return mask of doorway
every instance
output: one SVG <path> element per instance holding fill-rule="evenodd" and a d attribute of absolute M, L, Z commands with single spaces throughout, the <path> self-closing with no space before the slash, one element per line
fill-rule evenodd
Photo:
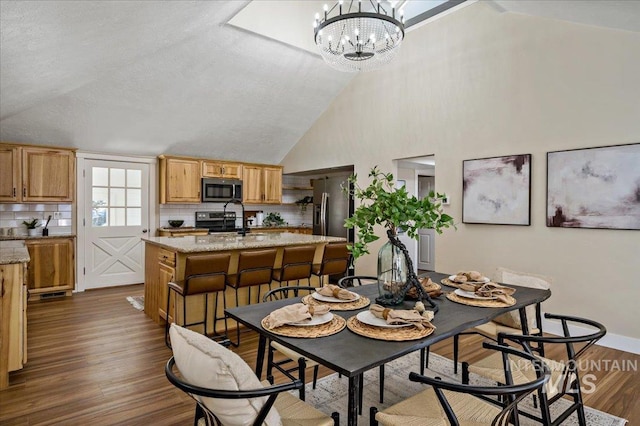
<path fill-rule="evenodd" d="M 422 270 L 433 271 L 435 270 L 435 233 L 434 229 L 420 229 L 418 233 L 418 269 Z M 417 178 L 418 184 L 418 198 L 422 198 L 427 197 L 430 192 L 435 190 L 435 176 L 426 176 L 418 174 Z"/>
<path fill-rule="evenodd" d="M 144 282 L 144 245 L 140 238 L 149 234 L 151 218 L 150 210 L 151 177 L 149 162 L 134 162 L 87 158 L 82 160 L 82 169 L 78 171 L 82 178 L 78 193 L 82 193 L 82 201 L 78 206 L 78 246 L 79 250 L 78 263 L 78 290 L 82 290 L 132 284 Z"/>

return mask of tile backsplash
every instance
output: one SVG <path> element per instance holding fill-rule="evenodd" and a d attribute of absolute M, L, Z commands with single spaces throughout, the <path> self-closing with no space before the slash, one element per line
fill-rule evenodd
<path fill-rule="evenodd" d="M 0 203 L 0 226 L 4 231 L 8 228 L 13 228 L 14 235 L 27 235 L 26 227 L 21 223 L 26 220 L 38 219 L 39 223 L 39 228 L 43 227 L 49 215 L 53 217 L 55 212 L 60 212 L 60 219 L 52 219 L 48 225 L 49 235 L 60 235 L 72 233 L 73 226 L 74 214 L 72 204 L 6 204 Z"/>

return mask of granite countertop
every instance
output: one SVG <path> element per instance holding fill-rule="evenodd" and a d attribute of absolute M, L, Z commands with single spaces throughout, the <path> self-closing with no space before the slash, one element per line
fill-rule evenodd
<path fill-rule="evenodd" d="M 161 237 L 149 237 L 141 238 L 144 242 L 157 245 L 175 251 L 185 253 L 234 250 L 260 248 L 279 247 L 295 245 L 312 244 L 322 244 L 336 242 L 346 242 L 346 239 L 341 237 L 323 236 L 288 233 L 284 232 L 280 233 L 262 233 L 252 232 L 244 236 L 238 235 L 234 233 L 215 234 L 203 236 Z"/>
<path fill-rule="evenodd" d="M 296 225 L 286 224 L 288 225 L 267 226 L 249 226 L 248 228 L 253 230 L 254 229 L 270 229 L 285 228 L 290 229 L 288 228 L 303 229 L 310 229 L 313 227 L 310 225 Z"/>
<path fill-rule="evenodd" d="M 208 228 L 185 227 L 184 227 L 161 227 L 157 230 L 163 231 L 167 231 L 177 233 L 184 232 L 188 232 L 207 231 L 208 233 Z"/>
<path fill-rule="evenodd" d="M 0 236 L 0 241 L 28 240 L 48 239 L 57 238 L 74 238 L 77 236 L 74 234 L 59 234 L 51 235 L 46 236 L 39 235 L 37 236 L 20 235 L 4 236 Z"/>
<path fill-rule="evenodd" d="M 9 264 L 26 263 L 30 261 L 30 257 L 27 249 L 23 241 L 8 241 L 0 245 L 0 265 Z"/>

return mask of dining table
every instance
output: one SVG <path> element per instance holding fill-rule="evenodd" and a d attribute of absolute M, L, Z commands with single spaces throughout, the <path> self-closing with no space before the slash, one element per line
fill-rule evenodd
<path fill-rule="evenodd" d="M 346 327 L 339 332 L 328 336 L 315 338 L 286 337 L 264 328 L 260 322 L 273 311 L 289 304 L 300 302 L 300 297 L 225 309 L 226 314 L 247 328 L 256 331 L 259 335 L 258 349 L 255 372 L 258 377 L 262 377 L 262 372 L 267 341 L 275 341 L 311 359 L 348 378 L 348 402 L 347 425 L 356 426 L 358 422 L 358 398 L 364 372 L 372 369 L 413 352 L 418 351 L 440 341 L 487 322 L 500 315 L 518 308 L 525 333 L 526 331 L 526 306 L 541 302 L 550 297 L 551 291 L 510 285 L 515 290 L 515 304 L 509 307 L 497 308 L 471 306 L 454 302 L 446 298 L 446 293 L 455 289 L 442 286 L 445 294 L 434 300 L 439 309 L 431 323 L 436 327 L 432 334 L 420 339 L 401 341 L 388 341 L 365 337 L 355 333 Z M 349 290 L 367 298 L 373 303 L 378 295 L 378 285 L 376 283 L 348 288 Z M 331 311 L 347 320 L 362 311 L 368 310 L 370 306 L 364 306 L 356 310 Z M 429 278 L 438 283 L 450 275 L 433 271 L 420 275 Z M 402 305 L 391 307 L 395 309 L 414 309 L 415 300 L 405 300 Z"/>

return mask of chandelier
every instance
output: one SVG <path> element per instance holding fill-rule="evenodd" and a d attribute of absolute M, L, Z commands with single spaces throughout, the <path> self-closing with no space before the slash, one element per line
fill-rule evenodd
<path fill-rule="evenodd" d="M 373 0 L 367 1 L 373 10 L 363 11 L 362 0 L 357 0 L 357 5 L 351 0 L 348 7 L 343 8 L 343 0 L 339 0 L 331 9 L 325 3 L 323 14 L 316 13 L 314 24 L 314 37 L 321 54 L 326 62 L 335 69 L 349 72 L 368 71 L 376 69 L 391 61 L 399 49 L 404 36 L 404 17 L 396 18 L 396 9 L 389 4 L 386 9 L 379 0 L 374 4 Z M 365 7 L 369 6 L 365 0 Z"/>

